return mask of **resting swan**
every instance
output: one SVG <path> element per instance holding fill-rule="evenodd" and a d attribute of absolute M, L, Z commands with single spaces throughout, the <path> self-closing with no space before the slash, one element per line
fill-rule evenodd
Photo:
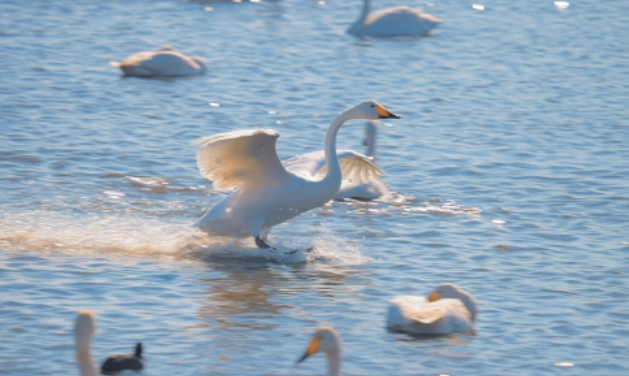
<path fill-rule="evenodd" d="M 214 188 L 239 188 L 212 208 L 196 223 L 195 227 L 214 235 L 237 237 L 254 237 L 256 245 L 262 249 L 271 248 L 264 240 L 272 227 L 305 212 L 320 206 L 333 199 L 338 192 L 344 175 L 355 181 L 368 181 L 381 174 L 378 168 L 365 156 L 352 151 L 343 151 L 337 154 L 336 145 L 337 132 L 346 121 L 353 119 L 378 119 L 401 118 L 374 101 L 366 101 L 344 112 L 334 119 L 327 132 L 324 151 L 301 155 L 281 163 L 274 146 L 279 135 L 275 130 L 261 129 L 233 131 L 197 139 L 191 143 L 200 147 L 197 153 L 197 164 L 202 175 L 213 182 Z"/>
<path fill-rule="evenodd" d="M 385 37 L 407 35 L 426 35 L 442 21 L 431 15 L 422 12 L 421 9 L 415 9 L 404 6 L 393 7 L 376 11 L 370 14 L 370 0 L 364 0 L 364 4 L 362 13 L 359 19 L 348 29 L 348 33 L 361 36 L 378 36 Z"/>
<path fill-rule="evenodd" d="M 91 354 L 90 346 L 91 338 L 95 332 L 96 328 L 95 317 L 93 313 L 89 311 L 79 311 L 74 328 L 76 358 L 81 376 L 98 376 L 100 373 L 93 361 Z M 143 369 L 143 361 L 141 358 L 141 343 L 136 348 L 136 355 L 140 357 L 130 356 L 124 356 L 126 360 L 123 362 L 115 362 L 117 365 L 111 365 L 107 368 L 103 368 L 103 374 L 113 374 L 121 372 L 125 370 L 132 370 L 138 372 Z M 122 355 L 114 355 L 113 358 L 120 358 Z M 113 357 L 109 357 L 103 366 L 104 366 Z M 138 347 L 140 352 L 138 354 Z"/>
<path fill-rule="evenodd" d="M 321 327 L 316 329 L 312 339 L 309 344 L 305 353 L 298 361 L 297 363 L 299 363 L 311 356 L 319 352 L 323 352 L 327 355 L 328 363 L 328 376 L 338 376 L 340 371 L 341 346 L 340 337 L 334 328 L 330 327 Z"/>
<path fill-rule="evenodd" d="M 400 296 L 393 299 L 390 304 L 387 316 L 387 327 L 391 330 L 413 334 L 445 334 L 453 332 L 465 332 L 471 329 L 477 315 L 477 304 L 474 298 L 466 291 L 454 284 L 445 283 L 437 286 L 427 299 L 419 296 Z"/>
<path fill-rule="evenodd" d="M 341 187 L 335 198 L 336 200 L 340 200 L 349 198 L 364 201 L 374 200 L 383 196 L 389 192 L 389 190 L 385 183 L 378 178 L 377 178 L 369 181 L 370 182 L 357 183 L 350 179 L 343 180 Z M 377 134 L 379 125 L 378 121 L 371 120 L 367 122 L 366 129 L 365 145 L 367 146 L 367 156 L 369 156 L 375 164 L 375 147 Z"/>
<path fill-rule="evenodd" d="M 112 66 L 121 68 L 125 76 L 146 77 L 162 77 L 191 76 L 203 74 L 206 72 L 205 60 L 195 56 L 189 57 L 181 53 L 174 51 L 173 46 L 165 45 L 156 51 L 136 53 L 119 62 L 110 62 Z"/>

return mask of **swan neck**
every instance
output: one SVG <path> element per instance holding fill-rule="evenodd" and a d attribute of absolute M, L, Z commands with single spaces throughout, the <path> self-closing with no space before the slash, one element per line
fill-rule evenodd
<path fill-rule="evenodd" d="M 99 374 L 93 362 L 90 349 L 90 337 L 77 337 L 75 346 L 77 362 L 81 376 L 98 376 Z"/>
<path fill-rule="evenodd" d="M 336 348 L 331 351 L 329 351 L 326 353 L 328 361 L 328 376 L 338 376 L 340 373 L 340 348 Z"/>
<path fill-rule="evenodd" d="M 338 180 L 340 189 L 341 177 L 341 173 L 340 164 L 337 153 L 336 144 L 336 139 L 338 131 L 343 124 L 350 118 L 348 111 L 345 111 L 336 118 L 334 120 L 331 124 L 327 132 L 326 136 L 324 149 L 326 161 L 328 168 L 327 173 L 323 180 L 325 181 L 332 180 Z"/>
<path fill-rule="evenodd" d="M 366 137 L 367 155 L 368 157 L 372 157 L 375 162 L 376 147 L 376 143 L 377 127 L 373 123 L 369 122 L 367 126 Z"/>
<path fill-rule="evenodd" d="M 363 24 L 367 18 L 367 17 L 371 11 L 371 9 L 370 0 L 364 0 L 364 3 L 362 13 L 359 20 L 360 23 Z"/>

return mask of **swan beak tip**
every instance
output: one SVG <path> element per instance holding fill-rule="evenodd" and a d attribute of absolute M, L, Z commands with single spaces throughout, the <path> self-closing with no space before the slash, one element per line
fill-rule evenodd
<path fill-rule="evenodd" d="M 387 114 L 383 116 L 379 116 L 380 119 L 401 119 L 401 117 L 399 115 L 389 112 Z"/>

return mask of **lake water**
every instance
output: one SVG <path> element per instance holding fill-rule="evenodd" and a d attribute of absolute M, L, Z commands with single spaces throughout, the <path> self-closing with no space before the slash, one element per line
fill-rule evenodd
<path fill-rule="evenodd" d="M 432 37 L 360 40 L 344 32 L 360 13 L 360 0 L 228 2 L 224 1 L 1 1 L 0 12 L 0 375 L 76 375 L 72 329 L 77 309 L 96 311 L 99 329 L 91 346 L 99 364 L 109 353 L 130 351 L 136 341 L 144 341 L 147 361 L 146 375 L 305 375 L 325 373 L 325 356 L 319 355 L 295 366 L 316 326 L 333 325 L 341 334 L 344 348 L 342 371 L 347 375 L 621 375 L 629 371 L 629 50 L 627 46 L 629 1 L 578 1 L 561 11 L 550 1 L 490 1 L 482 12 L 461 1 L 406 2 L 446 21 Z M 328 123 L 345 108 L 373 98 L 404 118 L 383 124 L 378 140 L 378 162 L 394 195 L 377 203 L 334 202 L 274 228 L 269 241 L 288 246 L 316 246 L 313 255 L 282 258 L 257 250 L 250 239 L 239 243 L 203 237 L 189 227 L 224 195 L 199 175 L 190 141 L 200 136 L 257 126 L 279 130 L 278 151 L 282 159 L 321 149 Z M 480 312 L 474 333 L 435 338 L 414 338 L 385 331 L 384 320 L 388 300 L 400 294 L 426 295 L 440 282 L 456 282 L 478 298 Z M 205 76 L 170 80 L 123 78 L 108 62 L 166 44 L 209 61 Z M 352 121 L 339 132 L 339 147 L 363 151 L 364 122 Z M 375 10 L 401 3 L 385 0 L 373 4 Z"/>

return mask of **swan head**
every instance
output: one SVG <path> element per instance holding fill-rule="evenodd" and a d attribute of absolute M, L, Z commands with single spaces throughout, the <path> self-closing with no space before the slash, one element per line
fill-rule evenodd
<path fill-rule="evenodd" d="M 401 117 L 389 111 L 385 107 L 374 101 L 365 101 L 356 106 L 348 111 L 348 115 L 350 118 L 357 119 L 377 120 L 380 119 L 400 119 Z"/>
<path fill-rule="evenodd" d="M 477 302 L 470 293 L 464 290 L 455 284 L 451 283 L 444 283 L 437 286 L 432 293 L 428 296 L 428 301 L 433 302 L 440 299 L 458 299 L 463 302 L 466 307 L 470 313 L 473 321 L 474 321 L 477 315 Z"/>
<path fill-rule="evenodd" d="M 87 311 L 79 311 L 75 324 L 74 330 L 75 338 L 77 343 L 89 341 L 94 334 L 96 329 L 95 316 L 93 312 Z"/>
<path fill-rule="evenodd" d="M 340 342 L 340 338 L 336 330 L 331 327 L 321 327 L 317 328 L 310 342 L 304 355 L 296 362 L 299 363 L 311 356 L 319 352 L 326 353 L 328 356 L 332 354 L 339 355 L 341 347 Z"/>

